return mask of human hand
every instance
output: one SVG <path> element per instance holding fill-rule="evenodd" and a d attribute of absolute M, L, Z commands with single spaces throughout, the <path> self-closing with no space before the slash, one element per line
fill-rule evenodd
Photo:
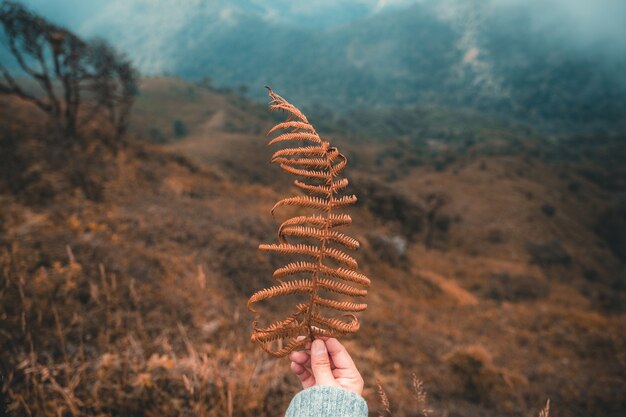
<path fill-rule="evenodd" d="M 362 396 L 364 382 L 351 357 L 343 345 L 336 338 L 321 338 L 314 340 L 312 344 L 308 342 L 307 346 L 310 350 L 292 352 L 289 356 L 292 362 L 291 369 L 298 377 L 304 389 L 317 385 L 324 386 L 333 386 L 342 388 Z"/>

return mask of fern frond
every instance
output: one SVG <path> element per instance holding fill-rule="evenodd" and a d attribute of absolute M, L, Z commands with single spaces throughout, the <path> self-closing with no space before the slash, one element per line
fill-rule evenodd
<path fill-rule="evenodd" d="M 288 119 L 270 129 L 268 134 L 281 130 L 281 134 L 270 140 L 269 144 L 281 143 L 288 146 L 273 153 L 271 161 L 278 164 L 282 170 L 303 178 L 294 181 L 294 185 L 308 195 L 289 197 L 280 200 L 272 207 L 271 213 L 281 206 L 293 206 L 321 211 L 323 214 L 297 216 L 284 221 L 278 229 L 278 244 L 261 244 L 258 249 L 286 255 L 297 255 L 312 258 L 314 262 L 299 261 L 289 263 L 275 270 L 273 277 L 280 283 L 257 292 L 248 300 L 248 308 L 256 313 L 253 307 L 255 303 L 281 296 L 305 294 L 309 301 L 297 305 L 295 311 L 286 318 L 264 327 L 254 325 L 252 339 L 260 345 L 262 349 L 274 356 L 284 356 L 294 350 L 303 348 L 309 339 L 320 336 L 333 337 L 356 332 L 360 326 L 357 318 L 352 314 L 344 315 L 349 321 L 333 317 L 325 317 L 320 313 L 331 310 L 353 313 L 365 310 L 367 304 L 321 297 L 321 291 L 327 296 L 333 294 L 354 297 L 364 297 L 371 282 L 368 277 L 356 271 L 358 266 L 356 259 L 339 249 L 331 246 L 337 244 L 349 249 L 356 249 L 360 246 L 357 240 L 334 229 L 352 224 L 350 215 L 336 213 L 337 210 L 356 202 L 355 195 L 337 196 L 348 186 L 348 179 L 338 177 L 347 165 L 347 159 L 338 149 L 323 141 L 301 111 L 268 88 L 271 101 L 270 108 L 288 113 Z M 305 239 L 313 244 L 295 244 L 286 242 L 287 235 L 291 238 Z M 301 146 L 301 141 L 312 141 L 313 145 Z M 337 263 L 346 267 L 335 267 Z M 277 344 L 277 349 L 271 349 Z"/>
<path fill-rule="evenodd" d="M 287 148 L 276 151 L 271 158 L 272 163 L 277 157 L 292 156 L 324 156 L 327 152 L 325 148 L 320 146 L 305 146 L 303 147 L 291 148 Z"/>
<path fill-rule="evenodd" d="M 280 225 L 280 230 L 288 226 L 297 225 L 303 225 L 308 224 L 318 226 L 324 226 L 328 223 L 331 228 L 350 225 L 352 221 L 351 217 L 345 214 L 339 215 L 332 214 L 328 217 L 323 217 L 318 215 L 312 216 L 299 216 L 285 221 Z"/>
<path fill-rule="evenodd" d="M 321 158 L 306 158 L 292 159 L 279 157 L 272 160 L 273 163 L 277 163 L 282 164 L 293 166 L 300 166 L 318 168 L 322 168 L 328 165 L 328 160 Z"/>
<path fill-rule="evenodd" d="M 290 315 L 287 319 L 279 320 L 264 328 L 259 327 L 254 324 L 254 328 L 255 332 L 260 333 L 271 333 L 279 329 L 289 327 L 297 327 L 301 324 L 298 321 L 298 317 L 305 313 L 309 310 L 309 305 L 302 303 L 296 306 L 296 311 Z"/>
<path fill-rule="evenodd" d="M 312 322 L 318 325 L 328 328 L 337 332 L 344 333 L 354 333 L 359 329 L 360 325 L 358 319 L 353 315 L 349 315 L 353 319 L 347 323 L 339 319 L 333 318 L 328 318 L 321 316 L 317 314 L 312 314 L 311 317 Z"/>
<path fill-rule="evenodd" d="M 344 207 L 348 205 L 353 204 L 357 201 L 357 199 L 355 195 L 352 195 L 348 196 L 344 196 L 332 202 L 332 206 L 333 208 L 337 208 Z"/>
<path fill-rule="evenodd" d="M 293 262 L 295 263 L 290 263 L 283 267 L 276 270 L 273 274 L 274 279 L 281 281 L 280 280 L 287 276 L 307 272 L 312 273 L 316 271 L 319 265 L 313 263 L 307 262 Z"/>
<path fill-rule="evenodd" d="M 294 168 L 288 165 L 284 164 L 280 164 L 281 169 L 285 171 L 294 175 L 311 178 L 318 179 L 328 179 L 329 174 L 323 171 L 315 170 L 306 170 Z"/>
<path fill-rule="evenodd" d="M 324 266 L 319 271 L 325 275 L 331 276 L 356 283 L 366 287 L 369 287 L 371 283 L 369 279 L 364 275 L 357 272 L 356 271 L 343 268 L 331 268 Z"/>
<path fill-rule="evenodd" d="M 308 130 L 314 132 L 313 126 L 308 123 L 293 121 L 289 121 L 291 122 L 286 122 L 280 123 L 276 125 L 268 131 L 267 135 L 269 135 L 277 130 L 282 129 L 289 129 L 291 128 L 295 130 Z"/>
<path fill-rule="evenodd" d="M 321 228 L 329 224 L 331 229 L 350 225 L 352 220 L 349 215 L 344 215 L 338 216 L 334 215 L 330 215 L 330 217 L 314 216 L 300 216 L 287 220 L 280 225 L 278 232 L 278 240 L 282 243 L 286 243 L 282 232 L 284 228 L 296 225 L 307 225 L 316 226 Z"/>
<path fill-rule="evenodd" d="M 306 332 L 306 326 L 294 326 L 279 328 L 274 330 L 270 332 L 255 332 L 252 337 L 252 340 L 265 343 L 284 338 L 289 337 L 295 337 L 300 335 L 304 332 Z"/>
<path fill-rule="evenodd" d="M 347 164 L 347 158 L 344 157 L 336 164 L 331 167 L 330 172 L 333 177 L 337 175 L 344 169 Z"/>
<path fill-rule="evenodd" d="M 309 141 L 317 143 L 321 143 L 321 139 L 317 134 L 301 132 L 297 132 L 295 133 L 285 133 L 276 137 L 269 142 L 267 146 L 277 143 L 287 141 Z"/>
<path fill-rule="evenodd" d="M 348 255 L 340 250 L 335 248 L 326 248 L 325 256 L 337 262 L 342 263 L 346 265 L 352 269 L 357 269 L 358 265 L 357 261 L 352 257 Z"/>
<path fill-rule="evenodd" d="M 317 282 L 320 287 L 326 290 L 345 295 L 362 297 L 367 294 L 367 290 L 354 287 L 345 283 L 330 279 L 324 278 L 318 278 Z"/>
<path fill-rule="evenodd" d="M 291 244 L 262 244 L 258 246 L 260 251 L 274 251 L 283 254 L 287 255 L 292 254 L 299 254 L 309 256 L 318 259 L 320 255 L 319 249 L 314 246 L 310 245 L 299 244 L 295 245 Z"/>
<path fill-rule="evenodd" d="M 308 293 L 312 291 L 313 287 L 311 280 L 307 279 L 295 280 L 297 281 L 284 282 L 279 285 L 273 286 L 256 292 L 248 301 L 248 308 L 251 308 L 252 304 L 269 298 L 273 298 L 279 296 L 300 293 Z"/>
<path fill-rule="evenodd" d="M 302 227 L 296 226 L 294 227 L 289 227 L 282 229 L 282 236 L 288 235 L 301 238 L 310 238 L 318 240 L 324 240 L 333 241 L 343 245 L 351 249 L 358 249 L 360 245 L 358 241 L 355 239 L 342 233 L 336 232 L 335 231 L 327 233 L 322 230 L 309 227 Z"/>
<path fill-rule="evenodd" d="M 275 351 L 268 347 L 266 343 L 258 342 L 260 347 L 266 352 L 271 355 L 275 357 L 283 357 L 287 355 L 293 351 L 304 348 L 308 340 L 307 338 L 298 340 L 297 338 L 292 338 L 287 345 L 282 348 Z M 252 339 L 254 341 L 256 341 L 253 337 Z"/>
<path fill-rule="evenodd" d="M 266 86 L 269 95 L 272 100 L 270 104 L 270 110 L 282 110 L 288 112 L 292 116 L 296 118 L 305 123 L 309 123 L 306 117 L 302 112 L 279 95 L 273 92 L 270 88 Z"/>
<path fill-rule="evenodd" d="M 313 185 L 307 184 L 298 180 L 294 180 L 294 185 L 308 192 L 316 194 L 324 195 L 328 195 L 332 193 L 336 193 L 347 187 L 348 183 L 347 179 L 343 178 L 335 182 L 331 186 L 319 185 Z"/>
<path fill-rule="evenodd" d="M 319 296 L 314 296 L 313 301 L 314 304 L 317 305 L 332 308 L 340 311 L 351 312 L 359 312 L 364 310 L 367 308 L 367 304 L 361 303 L 356 303 L 345 301 L 338 301 L 330 299 L 323 298 Z"/>
<path fill-rule="evenodd" d="M 277 208 L 283 206 L 297 206 L 305 208 L 312 208 L 323 211 L 328 211 L 329 209 L 328 204 L 324 200 L 317 197 L 303 196 L 296 196 L 283 199 L 279 201 L 274 205 L 270 211 L 272 215 Z"/>
<path fill-rule="evenodd" d="M 307 184 L 297 180 L 295 180 L 294 185 L 306 191 L 311 193 L 320 195 L 327 196 L 332 193 L 331 187 L 322 185 L 313 185 Z"/>

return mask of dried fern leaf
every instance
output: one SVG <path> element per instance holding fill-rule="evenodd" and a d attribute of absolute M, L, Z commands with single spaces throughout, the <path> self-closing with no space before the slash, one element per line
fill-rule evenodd
<path fill-rule="evenodd" d="M 279 284 L 258 291 L 248 300 L 248 308 L 259 315 L 253 307 L 258 302 L 271 300 L 277 297 L 304 294 L 308 302 L 297 304 L 295 312 L 264 327 L 254 325 L 252 339 L 271 355 L 279 357 L 304 347 L 307 341 L 319 336 L 334 337 L 356 332 L 360 326 L 357 317 L 352 314 L 344 314 L 349 320 L 333 317 L 325 317 L 321 312 L 335 311 L 345 313 L 356 313 L 366 309 L 366 304 L 328 298 L 332 294 L 353 297 L 364 297 L 370 285 L 368 277 L 356 271 L 358 266 L 356 259 L 332 245 L 340 245 L 348 249 L 356 249 L 360 246 L 357 240 L 334 229 L 349 225 L 352 221 L 351 216 L 335 212 L 357 201 L 354 195 L 338 196 L 348 185 L 348 179 L 338 177 L 347 165 L 347 158 L 328 142 L 323 141 L 301 111 L 268 88 L 271 100 L 270 109 L 284 111 L 287 115 L 287 120 L 274 126 L 267 135 L 280 131 L 279 135 L 269 141 L 269 145 L 282 144 L 288 146 L 273 153 L 271 161 L 278 164 L 281 169 L 300 178 L 294 181 L 294 185 L 307 195 L 290 197 L 279 200 L 271 209 L 272 216 L 276 209 L 285 206 L 293 206 L 322 212 L 322 214 L 297 216 L 283 221 L 278 230 L 278 244 L 259 244 L 260 251 L 270 251 L 285 255 L 305 256 L 314 260 L 291 262 L 275 270 L 273 277 Z M 310 243 L 287 243 L 287 238 L 303 240 Z M 304 147 L 301 142 L 310 142 Z"/>
<path fill-rule="evenodd" d="M 273 92 L 270 88 L 266 86 L 269 95 L 272 100 L 270 104 L 270 110 L 282 110 L 290 114 L 290 118 L 294 117 L 305 123 L 309 123 L 307 118 L 302 112 L 279 95 Z"/>
<path fill-rule="evenodd" d="M 314 194 L 318 194 L 326 196 L 332 193 L 336 193 L 347 187 L 348 183 L 347 179 L 344 178 L 335 182 L 332 186 L 318 185 L 313 185 L 307 184 L 297 180 L 294 180 L 294 185 L 306 191 Z"/>
<path fill-rule="evenodd" d="M 330 171 L 332 176 L 335 176 L 339 174 L 345 167 L 347 163 L 347 159 L 343 158 L 342 160 L 333 166 L 331 167 Z"/>
<path fill-rule="evenodd" d="M 286 122 L 280 123 L 276 125 L 267 132 L 267 135 L 269 135 L 277 130 L 281 129 L 285 129 L 292 128 L 295 130 L 305 130 L 314 131 L 314 127 L 307 123 L 294 121 L 289 121 L 291 122 Z"/>
<path fill-rule="evenodd" d="M 283 295 L 287 295 L 299 293 L 307 293 L 312 292 L 313 286 L 311 280 L 306 279 L 296 281 L 284 282 L 279 285 L 270 287 L 257 292 L 248 300 L 248 308 L 252 310 L 252 304 L 267 299 Z"/>
<path fill-rule="evenodd" d="M 304 158 L 292 159 L 280 157 L 272 159 L 272 162 L 277 163 L 293 166 L 301 166 L 318 168 L 322 168 L 328 165 L 328 160 L 321 158 Z"/>
<path fill-rule="evenodd" d="M 303 348 L 306 345 L 307 339 L 302 339 L 292 338 L 285 347 L 281 348 L 277 350 L 273 350 L 267 343 L 263 342 L 258 342 L 259 346 L 265 351 L 271 355 L 275 357 L 282 357 L 287 355 L 293 351 Z"/>
<path fill-rule="evenodd" d="M 320 272 L 326 275 L 331 276 L 356 283 L 366 287 L 370 287 L 370 281 L 368 277 L 353 270 L 349 270 L 344 268 L 330 268 L 323 266 L 320 270 Z"/>
<path fill-rule="evenodd" d="M 318 264 L 307 262 L 293 262 L 295 263 L 290 263 L 283 267 L 276 270 L 273 275 L 274 279 L 280 280 L 287 276 L 302 273 L 313 273 L 318 269 Z"/>
<path fill-rule="evenodd" d="M 304 313 L 308 311 L 309 306 L 305 304 L 299 304 L 297 307 L 297 311 L 289 316 L 288 319 L 280 320 L 264 328 L 258 327 L 255 323 L 254 328 L 256 333 L 275 333 L 276 330 L 284 328 L 293 327 L 297 327 L 301 324 L 298 321 L 298 317 Z"/>
<path fill-rule="evenodd" d="M 295 337 L 301 334 L 305 330 L 306 326 L 290 326 L 288 327 L 280 327 L 270 332 L 255 332 L 252 337 L 254 341 L 263 342 L 265 343 L 280 339 L 283 339 L 289 337 Z"/>
<path fill-rule="evenodd" d="M 328 176 L 327 172 L 316 170 L 306 170 L 294 168 L 286 164 L 280 164 L 281 169 L 285 171 L 294 175 L 310 178 L 320 179 L 325 180 Z"/>
<path fill-rule="evenodd" d="M 280 225 L 279 231 L 288 226 L 295 225 L 303 225 L 308 224 L 323 227 L 325 227 L 328 222 L 331 228 L 346 226 L 351 224 L 352 220 L 350 216 L 345 214 L 339 215 L 332 214 L 327 217 L 323 217 L 318 215 L 312 216 L 300 216 L 286 220 Z"/>
<path fill-rule="evenodd" d="M 355 195 L 351 195 L 349 196 L 344 196 L 339 199 L 333 201 L 331 204 L 333 208 L 338 208 L 353 204 L 357 201 L 357 199 Z"/>
<path fill-rule="evenodd" d="M 271 140 L 267 145 L 272 145 L 276 143 L 287 141 L 301 141 L 305 140 L 317 143 L 321 143 L 321 138 L 316 134 L 312 133 L 298 132 L 293 133 L 286 133 L 279 136 Z"/>
<path fill-rule="evenodd" d="M 325 239 L 331 241 L 341 244 L 351 249 L 358 249 L 360 245 L 358 241 L 355 239 L 342 233 L 336 232 L 335 231 L 327 233 L 326 231 L 310 227 L 303 227 L 295 226 L 282 229 L 282 236 L 286 236 L 288 235 L 303 238 L 309 238 L 321 241 Z"/>
<path fill-rule="evenodd" d="M 363 303 L 356 303 L 344 301 L 338 301 L 330 299 L 326 299 L 318 296 L 314 296 L 313 301 L 314 305 L 319 305 L 331 308 L 342 311 L 356 312 L 365 310 L 367 307 L 367 305 Z"/>
<path fill-rule="evenodd" d="M 358 266 L 357 262 L 354 258 L 335 248 L 325 248 L 325 250 L 321 250 L 314 246 L 303 244 L 268 244 L 259 244 L 259 249 L 263 251 L 274 251 L 282 254 L 289 255 L 298 254 L 312 257 L 319 260 L 324 257 L 327 257 L 337 262 L 345 264 L 352 269 L 356 269 Z M 323 265 L 319 268 L 323 270 Z"/>
<path fill-rule="evenodd" d="M 342 282 L 330 279 L 324 278 L 318 278 L 317 282 L 320 288 L 337 293 L 350 296 L 357 296 L 362 297 L 367 294 L 367 289 L 363 289 L 357 288 Z"/>
<path fill-rule="evenodd" d="M 291 244 L 262 244 L 258 246 L 260 251 L 274 251 L 283 254 L 287 255 L 292 254 L 299 254 L 312 257 L 316 259 L 320 258 L 320 252 L 315 246 L 300 244 L 295 245 Z"/>
<path fill-rule="evenodd" d="M 356 260 L 352 257 L 341 251 L 335 248 L 326 248 L 325 256 L 337 262 L 342 263 L 354 270 L 358 268 L 358 264 Z"/>
<path fill-rule="evenodd" d="M 344 333 L 354 333 L 359 329 L 360 325 L 358 320 L 355 315 L 351 315 L 352 319 L 351 321 L 347 323 L 339 319 L 335 318 L 327 318 L 322 316 L 318 314 L 311 314 L 311 321 L 315 324 L 334 331 Z"/>
<path fill-rule="evenodd" d="M 279 201 L 272 207 L 271 212 L 272 215 L 277 208 L 283 206 L 299 206 L 305 208 L 314 208 L 323 211 L 328 211 L 330 208 L 326 202 L 322 199 L 317 197 L 303 196 L 296 196 L 283 199 Z"/>
<path fill-rule="evenodd" d="M 305 147 L 291 148 L 287 148 L 279 150 L 274 153 L 271 158 L 272 161 L 279 157 L 290 156 L 322 156 L 327 153 L 325 148 L 320 146 L 307 146 Z"/>

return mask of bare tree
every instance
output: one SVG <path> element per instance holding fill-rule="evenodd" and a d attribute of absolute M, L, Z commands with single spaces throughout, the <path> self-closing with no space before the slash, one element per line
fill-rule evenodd
<path fill-rule="evenodd" d="M 94 114 L 102 114 L 115 131 L 115 139 L 118 141 L 123 137 L 127 130 L 131 111 L 137 91 L 137 73 L 128 59 L 118 53 L 104 40 L 98 39 L 89 43 L 88 54 L 89 76 L 85 78 L 88 82 L 86 88 L 93 96 L 93 106 L 85 118 L 85 122 L 90 121 Z"/>
<path fill-rule="evenodd" d="M 4 29 L 9 50 L 13 56 L 19 69 L 40 87 L 44 94 L 37 94 L 17 81 L 17 77 L 11 74 L 8 68 L 0 63 L 0 94 L 9 94 L 33 103 L 42 110 L 71 138 L 76 137 L 80 127 L 97 117 L 103 116 L 115 130 L 114 138 L 119 141 L 126 131 L 130 112 L 136 93 L 137 72 L 126 58 L 119 54 L 103 40 L 86 42 L 65 28 L 53 24 L 14 1 L 3 1 L 0 5 L 0 23 Z"/>

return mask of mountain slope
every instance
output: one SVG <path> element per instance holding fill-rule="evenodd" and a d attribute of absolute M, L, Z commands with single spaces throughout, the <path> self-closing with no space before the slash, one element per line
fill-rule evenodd
<path fill-rule="evenodd" d="M 110 34 L 115 41 L 131 52 L 141 66 L 149 71 L 168 71 L 193 80 L 209 76 L 216 84 L 234 87 L 247 84 L 253 97 L 263 97 L 262 85 L 269 84 L 290 92 L 298 102 L 306 104 L 325 104 L 341 108 L 398 106 L 408 104 L 434 104 L 476 108 L 535 122 L 549 121 L 562 128 L 621 124 L 626 110 L 626 59 L 615 39 L 591 38 L 585 42 L 576 39 L 570 28 L 574 23 L 554 17 L 558 12 L 546 8 L 547 23 L 538 24 L 538 7 L 516 3 L 508 7 L 494 7 L 488 2 L 465 3 L 432 1 L 366 13 L 343 8 L 342 13 L 353 16 L 339 24 L 326 24 L 334 9 L 323 8 L 314 16 L 288 8 L 276 19 L 276 9 L 253 7 L 244 3 L 196 5 L 161 13 L 150 11 L 122 27 L 121 22 L 100 17 L 91 23 L 91 31 Z"/>
<path fill-rule="evenodd" d="M 190 79 L 211 78 L 215 85 L 231 87 L 248 86 L 250 97 L 263 98 L 263 85 L 269 84 L 283 91 L 289 91 L 293 99 L 304 105 L 324 105 L 338 109 L 398 107 L 408 105 L 437 105 L 472 108 L 527 122 L 552 130 L 624 130 L 626 109 L 626 46 L 616 18 L 625 8 L 612 0 L 605 0 L 587 8 L 572 4 L 510 1 L 506 3 L 483 1 L 384 1 L 334 2 L 320 1 L 309 7 L 283 1 L 267 3 L 254 0 L 187 2 L 183 5 L 169 0 L 150 2 L 144 0 L 114 1 L 93 8 L 79 7 L 81 19 L 70 18 L 62 8 L 53 9 L 39 1 L 27 1 L 86 37 L 97 35 L 110 39 L 117 48 L 128 53 L 145 74 L 174 74 Z M 73 1 L 64 0 L 67 9 Z"/>
<path fill-rule="evenodd" d="M 133 134 L 144 136 L 154 128 L 161 129 L 167 143 L 158 145 L 135 142 L 110 162 L 115 174 L 102 176 L 104 196 L 98 203 L 85 199 L 78 190 L 60 190 L 54 173 L 44 172 L 59 191 L 44 204 L 31 204 L 0 175 L 0 284 L 0 331 L 10 336 L 0 338 L 2 371 L 12 375 L 10 392 L 50 408 L 74 404 L 79 415 L 130 414 L 138 416 L 192 414 L 201 407 L 218 415 L 281 415 L 298 386 L 285 361 L 277 361 L 256 353 L 248 338 L 252 316 L 244 310 L 248 295 L 273 281 L 272 271 L 286 259 L 259 255 L 257 243 L 275 241 L 277 221 L 268 212 L 277 199 L 291 193 L 290 179 L 268 163 L 271 152 L 262 133 L 273 124 L 262 105 L 176 79 L 154 78 L 143 80 L 132 127 Z M 381 410 L 374 381 L 382 381 L 397 416 L 416 415 L 411 396 L 411 371 L 423 379 L 437 414 L 464 417 L 534 415 L 549 396 L 554 416 L 622 416 L 625 371 L 624 263 L 601 230 L 624 230 L 623 210 L 606 217 L 624 190 L 622 155 L 605 139 L 568 143 L 570 155 L 551 142 L 493 124 L 479 140 L 459 141 L 455 135 L 430 137 L 417 143 L 401 139 L 382 140 L 319 129 L 322 137 L 331 139 L 349 158 L 347 174 L 360 203 L 349 210 L 355 221 L 350 230 L 363 245 L 355 255 L 373 283 L 359 333 L 345 342 L 367 381 L 365 396 L 373 413 Z M 38 112 L 15 101 L 0 100 L 0 133 L 15 136 L 18 150 L 44 146 L 38 139 L 44 124 Z M 615 182 L 603 184 L 601 172 L 615 164 Z M 606 156 L 589 157 L 599 142 L 606 145 Z M 175 136 L 174 120 L 184 122 L 187 134 Z M 49 378 L 61 384 L 63 396 Z M 37 354 L 29 351 L 29 336 Z"/>

